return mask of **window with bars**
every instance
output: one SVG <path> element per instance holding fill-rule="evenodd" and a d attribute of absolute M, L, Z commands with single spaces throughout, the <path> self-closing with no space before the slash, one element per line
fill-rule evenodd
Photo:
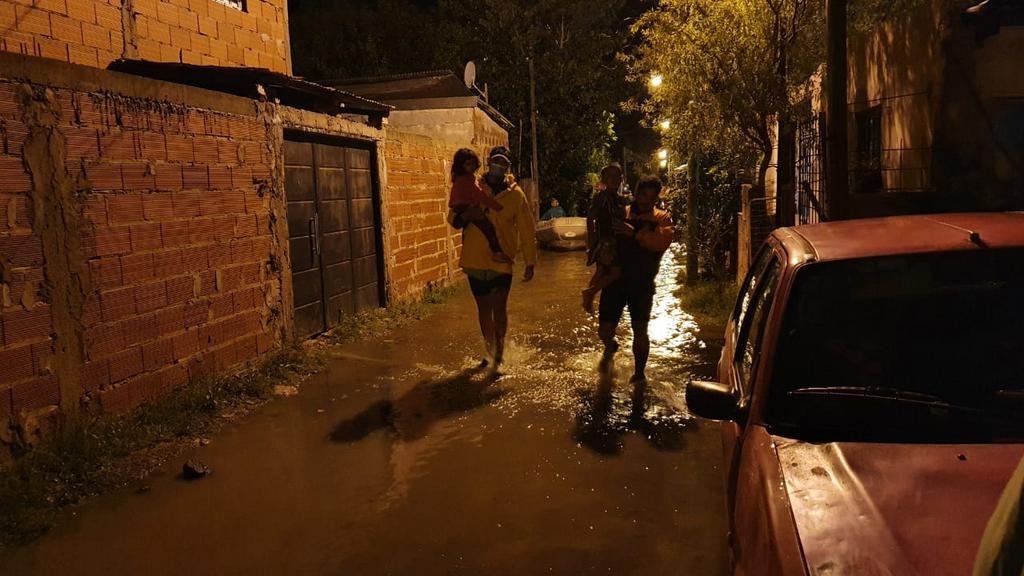
<path fill-rule="evenodd" d="M 213 0 L 220 4 L 225 5 L 237 9 L 241 11 L 247 11 L 246 0 Z"/>

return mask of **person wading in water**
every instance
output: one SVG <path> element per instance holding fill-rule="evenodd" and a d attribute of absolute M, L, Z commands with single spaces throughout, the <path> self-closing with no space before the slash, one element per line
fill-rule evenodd
<path fill-rule="evenodd" d="M 523 282 L 532 281 L 537 257 L 534 216 L 528 199 L 510 171 L 511 156 L 507 148 L 500 146 L 491 150 L 486 171 L 480 183 L 481 189 L 501 205 L 503 210 L 488 210 L 485 214 L 479 206 L 471 207 L 461 212 L 449 210 L 448 221 L 454 227 L 462 230 L 462 251 L 459 265 L 467 276 L 477 306 L 479 322 L 486 350 L 482 365 L 491 367 L 496 371 L 503 361 L 508 323 L 507 305 L 514 272 L 514 261 L 504 262 L 496 260 L 485 236 L 478 226 L 469 226 L 471 221 L 486 217 L 493 223 L 503 253 L 513 259 L 518 255 L 522 256 L 525 266 Z"/>

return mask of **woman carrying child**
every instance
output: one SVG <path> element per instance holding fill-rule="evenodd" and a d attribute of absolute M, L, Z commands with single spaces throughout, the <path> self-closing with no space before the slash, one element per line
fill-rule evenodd
<path fill-rule="evenodd" d="M 477 196 L 475 191 L 457 197 L 453 189 L 452 204 L 448 216 L 449 223 L 454 227 L 462 230 L 463 241 L 460 266 L 467 276 L 478 310 L 478 318 L 486 349 L 483 365 L 497 369 L 503 360 L 508 322 L 507 305 L 514 272 L 514 258 L 521 253 L 525 266 L 523 281 L 528 283 L 533 277 L 537 255 L 533 212 L 527 197 L 510 172 L 511 156 L 507 148 L 500 146 L 490 150 L 487 171 L 479 183 L 483 196 Z M 494 229 L 497 242 L 493 247 L 481 225 L 485 219 Z M 463 171 L 470 169 L 472 164 L 464 159 L 468 155 L 456 156 L 455 162 L 462 161 Z M 475 197 L 476 201 L 466 204 L 462 203 L 467 196 Z M 490 200 L 499 205 L 500 209 L 488 208 Z"/>

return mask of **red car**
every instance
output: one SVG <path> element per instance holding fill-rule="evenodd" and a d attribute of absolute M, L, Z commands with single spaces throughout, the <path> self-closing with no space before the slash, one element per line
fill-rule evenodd
<path fill-rule="evenodd" d="M 689 408 L 700 416 L 722 421 L 731 545 L 735 573 L 753 576 L 780 575 L 933 576 L 970 574 L 981 535 L 1003 489 L 1024 453 L 1024 214 L 956 214 L 839 222 L 775 230 L 753 262 L 727 329 L 718 382 L 692 382 L 686 390 Z"/>

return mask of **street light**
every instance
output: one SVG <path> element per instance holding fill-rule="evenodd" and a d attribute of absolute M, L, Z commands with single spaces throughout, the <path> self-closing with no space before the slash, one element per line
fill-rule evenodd
<path fill-rule="evenodd" d="M 667 163 L 668 154 L 668 150 L 663 148 L 664 149 L 659 150 L 657 155 L 660 160 L 662 160 L 663 164 L 663 166 L 666 161 Z"/>
<path fill-rule="evenodd" d="M 668 164 L 668 160 L 666 159 L 662 159 L 659 164 L 661 168 L 667 168 Z"/>
<path fill-rule="evenodd" d="M 669 119 L 664 119 L 659 124 L 662 130 L 667 130 L 671 127 L 671 123 Z"/>
<path fill-rule="evenodd" d="M 664 80 L 662 74 L 653 74 L 650 78 L 650 84 L 653 88 L 657 88 L 661 86 Z"/>

